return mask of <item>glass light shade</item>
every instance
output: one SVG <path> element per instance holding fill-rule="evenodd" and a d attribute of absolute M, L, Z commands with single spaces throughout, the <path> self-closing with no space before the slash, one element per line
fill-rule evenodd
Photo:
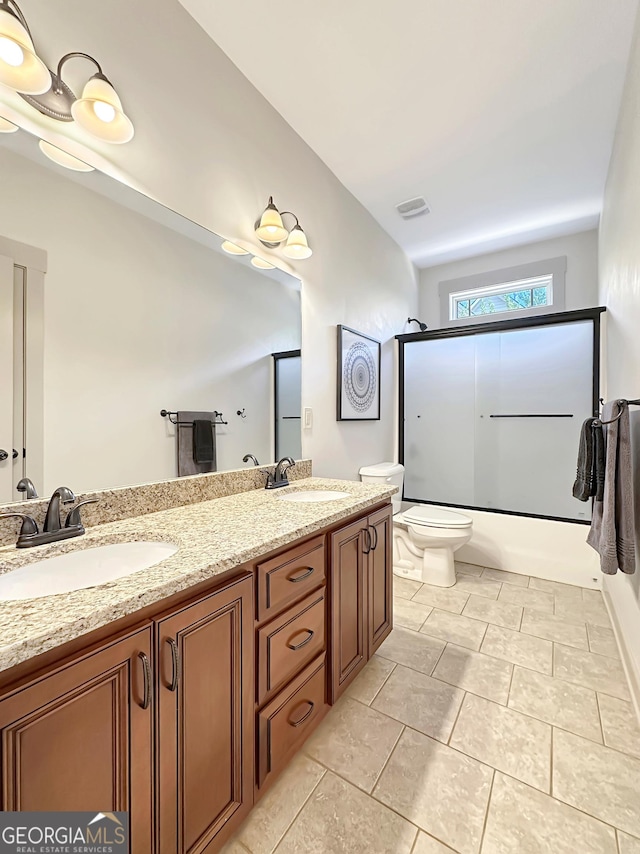
<path fill-rule="evenodd" d="M 43 94 L 51 88 L 51 75 L 46 66 L 36 54 L 33 43 L 26 29 L 14 14 L 3 8 L 0 12 L 0 82 L 20 93 L 34 95 Z"/>
<path fill-rule="evenodd" d="M 93 167 L 61 149 L 51 144 L 44 140 L 39 140 L 39 147 L 43 154 L 57 164 L 69 169 L 80 172 L 86 172 L 95 171 Z"/>
<path fill-rule="evenodd" d="M 285 246 L 282 251 L 285 256 L 292 259 L 303 260 L 309 258 L 313 254 L 311 249 L 308 245 L 306 234 L 298 224 L 292 230 Z"/>
<path fill-rule="evenodd" d="M 74 119 L 86 132 L 99 139 L 108 143 L 119 144 L 127 143 L 133 138 L 134 132 L 133 124 L 123 111 L 121 101 L 112 85 L 102 75 L 96 75 L 88 81 L 83 90 L 82 97 L 73 103 L 71 110 Z"/>
<path fill-rule="evenodd" d="M 261 240 L 272 243 L 278 243 L 284 241 L 288 236 L 288 230 L 284 227 L 281 215 L 273 203 L 273 199 L 270 198 L 269 203 L 262 215 L 259 223 L 256 229 L 256 234 Z"/>
<path fill-rule="evenodd" d="M 0 133 L 13 133 L 19 130 L 18 126 L 6 119 L 0 116 Z"/>
<path fill-rule="evenodd" d="M 221 245 L 222 249 L 229 254 L 240 256 L 250 254 L 248 251 L 237 245 L 227 240 L 225 240 Z"/>
<path fill-rule="evenodd" d="M 251 260 L 251 264 L 255 267 L 260 269 L 267 270 L 275 269 L 275 265 L 274 265 L 263 259 L 255 255 Z"/>

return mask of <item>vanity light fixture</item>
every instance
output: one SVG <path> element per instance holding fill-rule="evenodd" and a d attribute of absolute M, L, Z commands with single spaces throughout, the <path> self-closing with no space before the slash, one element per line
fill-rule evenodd
<path fill-rule="evenodd" d="M 222 249 L 229 254 L 240 256 L 246 255 L 250 254 L 249 251 L 244 249 L 236 244 L 232 243 L 231 241 L 225 240 L 221 245 Z"/>
<path fill-rule="evenodd" d="M 277 248 L 286 240 L 286 244 L 282 251 L 285 256 L 292 259 L 301 260 L 309 258 L 313 253 L 308 244 L 308 240 L 305 233 L 300 225 L 298 218 L 293 212 L 287 211 L 280 213 L 273 201 L 273 197 L 269 197 L 268 204 L 260 218 L 255 224 L 255 231 L 257 236 L 264 245 L 270 248 Z M 290 231 L 286 228 L 283 221 L 284 215 L 293 216 L 295 223 Z"/>
<path fill-rule="evenodd" d="M 94 167 L 46 141 L 41 139 L 38 144 L 42 153 L 55 163 L 65 168 L 80 172 L 89 172 L 94 171 Z"/>
<path fill-rule="evenodd" d="M 267 270 L 275 269 L 275 265 L 257 256 L 253 256 L 251 260 L 251 264 L 255 267 L 260 269 Z"/>
<path fill-rule="evenodd" d="M 131 140 L 134 134 L 133 124 L 124 112 L 120 98 L 96 59 L 86 53 L 78 52 L 67 53 L 60 59 L 55 72 L 50 71 L 36 53 L 26 20 L 15 0 L 0 0 L 0 82 L 13 89 L 34 108 L 47 117 L 64 122 L 76 122 L 85 132 L 102 141 L 114 144 L 122 144 Z M 72 58 L 82 58 L 91 62 L 98 70 L 84 85 L 82 96 L 78 99 L 62 78 L 62 67 Z"/>
<path fill-rule="evenodd" d="M 18 126 L 6 119 L 0 116 L 0 133 L 13 133 L 19 130 Z"/>

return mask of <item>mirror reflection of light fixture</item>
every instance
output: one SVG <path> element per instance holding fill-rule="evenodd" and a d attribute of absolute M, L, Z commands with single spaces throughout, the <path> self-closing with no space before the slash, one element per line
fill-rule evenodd
<path fill-rule="evenodd" d="M 240 256 L 246 255 L 250 254 L 249 251 L 244 249 L 236 244 L 232 243 L 231 241 L 225 240 L 221 245 L 222 249 L 229 254 Z"/>
<path fill-rule="evenodd" d="M 18 126 L 6 119 L 0 116 L 0 133 L 13 133 L 19 130 Z"/>
<path fill-rule="evenodd" d="M 95 171 L 93 167 L 63 150 L 42 139 L 38 142 L 41 152 L 55 163 L 65 168 L 80 172 L 88 172 Z"/>
<path fill-rule="evenodd" d="M 17 4 L 12 0 L 0 0 L 0 82 L 20 93 L 35 95 L 45 93 L 51 86 L 51 76 L 49 70 L 36 53 L 27 23 Z"/>
<path fill-rule="evenodd" d="M 37 55 L 26 20 L 15 0 L 0 0 L 0 82 L 13 89 L 34 108 L 47 117 L 64 122 L 74 122 L 86 132 L 102 141 L 115 144 L 130 142 L 134 134 L 133 124 L 124 112 L 119 96 L 96 59 L 86 53 L 74 52 L 64 55 L 58 63 L 56 72 L 51 72 Z M 82 58 L 93 63 L 98 71 L 87 81 L 79 100 L 61 77 L 63 66 L 72 58 Z"/>
<path fill-rule="evenodd" d="M 251 264 L 255 267 L 260 269 L 267 270 L 275 269 L 275 265 L 255 255 L 251 260 Z"/>
<path fill-rule="evenodd" d="M 300 260 L 308 258 L 313 254 L 308 244 L 308 240 L 305 233 L 301 227 L 298 218 L 293 212 L 287 211 L 280 213 L 273 201 L 273 197 L 269 197 L 269 202 L 260 218 L 255 224 L 255 233 L 262 243 L 269 248 L 276 248 L 286 240 L 286 244 L 282 253 L 289 258 Z M 289 232 L 285 226 L 282 218 L 286 215 L 293 216 L 295 223 Z"/>

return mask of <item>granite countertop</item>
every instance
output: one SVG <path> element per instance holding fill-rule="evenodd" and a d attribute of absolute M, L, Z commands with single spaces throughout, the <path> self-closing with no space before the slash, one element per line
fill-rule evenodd
<path fill-rule="evenodd" d="M 0 670 L 4 670 L 172 595 L 214 577 L 376 504 L 394 494 L 398 488 L 331 479 L 307 478 L 280 490 L 257 489 L 204 502 L 148 514 L 90 528 L 84 537 L 24 550 L 7 547 L 0 549 L 0 574 L 41 559 L 105 544 L 146 540 L 170 542 L 179 547 L 175 554 L 152 567 L 100 586 L 34 599 L 0 603 Z M 327 502 L 285 503 L 279 499 L 289 491 L 324 489 L 348 492 L 349 497 Z"/>

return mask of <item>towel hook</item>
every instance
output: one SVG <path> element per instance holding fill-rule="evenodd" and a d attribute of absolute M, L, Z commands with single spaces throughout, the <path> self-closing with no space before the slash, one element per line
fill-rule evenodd
<path fill-rule="evenodd" d="M 244 419 L 246 418 L 245 409 L 244 407 L 242 410 L 237 410 L 237 415 Z"/>

